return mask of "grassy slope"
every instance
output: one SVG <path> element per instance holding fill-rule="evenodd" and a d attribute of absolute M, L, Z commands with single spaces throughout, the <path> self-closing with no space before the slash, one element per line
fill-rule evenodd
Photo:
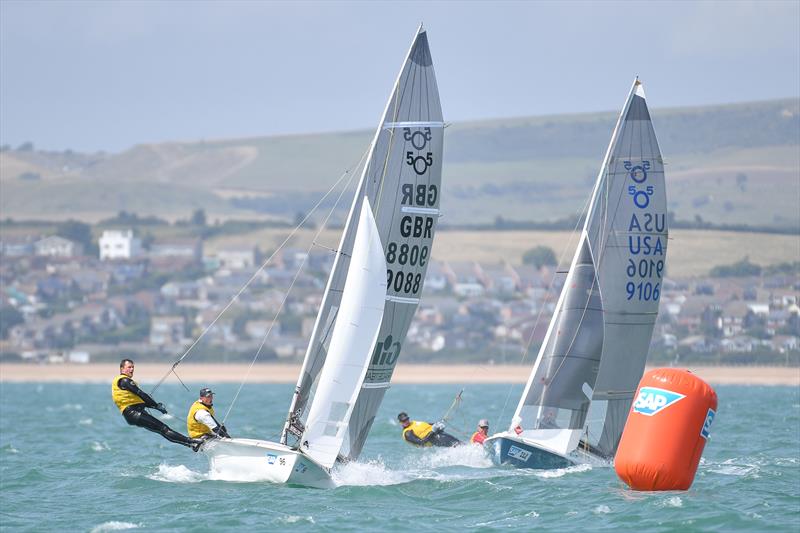
<path fill-rule="evenodd" d="M 372 132 L 306 135 L 137 146 L 121 154 L 103 157 L 0 153 L 1 216 L 34 216 L 45 212 L 50 217 L 109 215 L 121 209 L 174 218 L 186 217 L 194 208 L 203 207 L 213 216 L 253 216 L 253 211 L 235 208 L 226 198 L 253 191 L 272 195 L 273 202 L 265 205 L 274 213 L 291 219 L 296 212 L 306 210 L 342 173 L 357 162 L 368 145 Z M 682 220 L 698 216 L 717 223 L 748 223 L 786 226 L 800 223 L 797 206 L 800 193 L 800 102 L 793 100 L 772 101 L 697 108 L 653 110 L 653 117 L 667 164 L 670 206 Z M 518 118 L 455 124 L 446 129 L 443 206 L 447 223 L 488 222 L 500 215 L 510 219 L 537 220 L 561 218 L 575 214 L 586 200 L 616 118 L 616 113 L 587 114 Z M 24 171 L 40 173 L 42 180 L 33 182 L 16 179 Z M 748 176 L 743 191 L 735 180 L 739 173 Z"/>

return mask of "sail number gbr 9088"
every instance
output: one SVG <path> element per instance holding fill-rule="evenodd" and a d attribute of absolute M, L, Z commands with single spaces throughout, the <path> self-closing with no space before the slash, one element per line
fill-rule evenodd
<path fill-rule="evenodd" d="M 391 291 L 408 295 L 418 295 L 422 288 L 425 268 L 429 259 L 436 208 L 438 201 L 438 185 L 429 183 L 419 183 L 434 164 L 433 152 L 429 151 L 432 137 L 431 127 L 424 127 L 415 131 L 410 128 L 404 128 L 403 138 L 406 143 L 404 157 L 406 168 L 413 170 L 412 178 L 415 183 L 402 183 L 400 187 L 401 199 L 400 204 L 402 215 L 399 222 L 399 236 L 395 235 L 395 240 L 390 241 L 386 248 L 387 278 L 387 288 Z"/>

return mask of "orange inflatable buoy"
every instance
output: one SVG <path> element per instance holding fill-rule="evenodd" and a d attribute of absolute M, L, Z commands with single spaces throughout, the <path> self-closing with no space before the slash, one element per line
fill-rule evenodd
<path fill-rule="evenodd" d="M 708 384 L 687 370 L 668 368 L 659 368 L 646 373 L 640 382 L 615 458 L 615 469 L 618 476 L 634 490 L 686 490 L 691 486 L 706 442 L 710 435 L 710 427 L 717 410 L 717 394 Z"/>

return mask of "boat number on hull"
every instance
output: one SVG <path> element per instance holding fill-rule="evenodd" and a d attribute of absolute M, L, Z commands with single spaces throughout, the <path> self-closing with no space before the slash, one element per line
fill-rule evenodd
<path fill-rule="evenodd" d="M 533 455 L 528 451 L 518 447 L 512 444 L 508 451 L 509 456 L 523 462 L 527 462 L 529 458 Z"/>

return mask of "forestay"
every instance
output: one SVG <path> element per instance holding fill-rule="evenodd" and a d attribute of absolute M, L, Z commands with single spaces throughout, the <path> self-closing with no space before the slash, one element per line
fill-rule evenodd
<path fill-rule="evenodd" d="M 344 440 L 352 409 L 365 375 L 369 361 L 367 356 L 375 344 L 384 311 L 386 292 L 386 265 L 380 240 L 370 204 L 366 199 L 363 203 L 340 310 L 340 317 L 332 333 L 328 356 L 320 376 L 320 384 L 309 410 L 306 428 L 302 438 L 301 450 L 322 465 L 329 468 L 334 464 Z"/>
<path fill-rule="evenodd" d="M 542 347 L 512 423 L 512 428 L 519 425 L 523 437 L 538 441 L 561 453 L 571 451 L 588 430 L 588 443 L 598 455 L 613 456 L 624 426 L 636 386 L 643 372 L 653 328 L 657 315 L 667 247 L 666 202 L 663 163 L 640 82 L 636 79 L 617 123 L 594 189 L 581 238 Z"/>
<path fill-rule="evenodd" d="M 320 377 L 330 346 L 331 334 L 341 313 L 340 307 L 354 241 L 354 213 L 360 212 L 363 199 L 368 199 L 373 211 L 378 233 L 384 248 L 387 290 L 383 320 L 362 387 L 354 406 L 342 452 L 343 457 L 354 459 L 359 455 L 391 378 L 422 291 L 439 214 L 443 129 L 443 120 L 426 32 L 421 27 L 416 34 L 394 87 L 371 145 L 329 279 L 290 410 L 282 441 L 286 442 L 289 434 L 297 436 L 303 431 L 306 406 Z"/>

